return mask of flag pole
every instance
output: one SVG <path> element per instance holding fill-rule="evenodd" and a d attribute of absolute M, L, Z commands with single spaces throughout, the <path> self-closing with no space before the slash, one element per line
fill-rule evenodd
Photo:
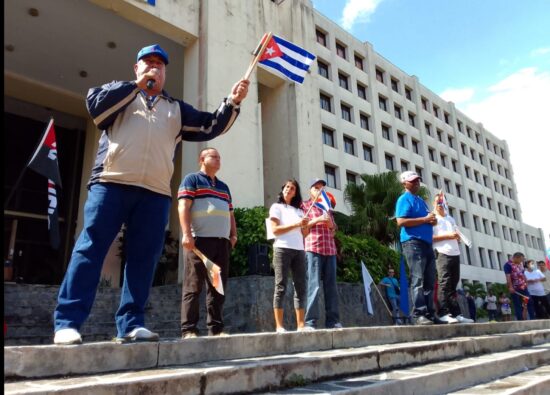
<path fill-rule="evenodd" d="M 379 289 L 378 290 L 378 285 L 375 284 L 374 287 L 377 291 L 384 305 L 390 316 L 390 317 L 394 318 L 393 317 L 391 310 L 388 307 Z"/>
<path fill-rule="evenodd" d="M 36 147 L 32 152 L 31 156 L 22 170 L 18 178 L 5 201 L 4 205 L 4 209 L 7 209 L 9 203 L 14 194 L 18 187 L 21 182 L 27 168 L 39 147 L 41 146 L 47 132 L 50 126 L 53 121 L 53 117 L 51 117 L 47 124 L 43 134 Z"/>
<path fill-rule="evenodd" d="M 324 185 L 318 192 L 313 201 L 311 205 L 308 209 L 306 213 L 305 212 L 304 217 L 307 217 L 312 208 L 319 197 L 321 193 L 324 188 Z"/>
<path fill-rule="evenodd" d="M 254 58 L 250 64 L 243 78 L 244 80 L 248 80 L 254 68 L 258 62 L 260 57 L 262 56 L 273 35 L 272 32 L 270 32 L 263 35 L 262 39 L 253 53 L 254 57 Z"/>

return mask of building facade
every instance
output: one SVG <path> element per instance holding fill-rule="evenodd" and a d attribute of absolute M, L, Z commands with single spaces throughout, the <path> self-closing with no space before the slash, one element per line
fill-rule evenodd
<path fill-rule="evenodd" d="M 213 111 L 234 82 L 244 75 L 260 37 L 269 30 L 303 47 L 318 56 L 302 86 L 293 85 L 259 68 L 251 75 L 251 89 L 236 123 L 228 134 L 206 144 L 219 149 L 223 160 L 220 176 L 231 188 L 236 207 L 268 206 L 275 200 L 282 181 L 294 176 L 306 191 L 309 179 L 324 175 L 341 211 L 349 213 L 342 194 L 348 182 L 359 182 L 359 174 L 411 169 L 421 173 L 429 192 L 445 189 L 452 214 L 465 234 L 474 241 L 471 249 L 463 249 L 462 279 L 486 283 L 503 282 L 502 265 L 513 251 L 522 251 L 529 257 L 542 260 L 545 248 L 542 230 L 523 224 L 507 144 L 421 84 L 417 77 L 409 75 L 379 55 L 370 43 L 360 41 L 314 9 L 310 0 L 260 1 L 181 0 L 177 2 L 125 0 L 58 1 L 45 4 L 37 0 L 7 0 L 5 7 L 5 112 L 7 164 L 5 194 L 14 184 L 50 115 L 55 117 L 58 139 L 58 153 L 64 187 L 60 202 L 63 247 L 58 251 L 50 251 L 44 238 L 45 210 L 37 203 L 46 197 L 39 176 L 28 174 L 5 211 L 5 251 L 13 250 L 23 281 L 60 283 L 75 239 L 81 229 L 86 187 L 100 136 L 88 116 L 83 102 L 88 88 L 116 79 L 134 79 L 132 68 L 139 48 L 157 42 L 168 51 L 171 60 L 167 70 L 167 91 L 200 109 Z M 182 176 L 197 169 L 197 154 L 204 144 L 184 143 L 175 158 L 176 170 L 172 184 L 174 193 Z M 105 266 L 105 276 L 118 276 L 117 248 L 114 244 Z M 32 265 L 38 259 L 47 260 L 51 275 L 47 278 Z M 180 234 L 175 204 L 169 225 L 173 235 Z"/>

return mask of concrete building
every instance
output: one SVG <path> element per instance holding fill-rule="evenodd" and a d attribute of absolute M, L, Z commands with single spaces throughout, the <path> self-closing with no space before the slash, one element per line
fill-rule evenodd
<path fill-rule="evenodd" d="M 88 88 L 116 79 L 131 80 L 137 51 L 143 46 L 158 42 L 172 57 L 167 70 L 167 91 L 200 109 L 213 111 L 235 82 L 244 75 L 260 37 L 269 30 L 301 46 L 318 56 L 303 85 L 297 86 L 259 68 L 251 76 L 252 85 L 238 121 L 227 135 L 207 143 L 219 149 L 223 162 L 220 176 L 232 189 L 235 206 L 246 207 L 272 204 L 283 180 L 295 176 L 306 190 L 309 179 L 324 175 L 343 212 L 350 212 L 344 203 L 343 190 L 348 182 L 358 182 L 358 176 L 392 170 L 417 169 L 431 193 L 444 187 L 454 216 L 465 234 L 473 240 L 473 248 L 464 250 L 462 273 L 464 279 L 486 283 L 505 281 L 501 266 L 512 252 L 522 251 L 531 258 L 543 259 L 545 247 L 542 230 L 523 224 L 507 144 L 421 84 L 417 77 L 409 75 L 376 53 L 372 44 L 358 40 L 314 9 L 310 0 L 258 1 L 179 0 L 173 1 L 104 0 L 43 2 L 36 0 L 7 0 L 5 6 L 5 141 L 6 164 L 5 193 L 10 192 L 51 115 L 55 117 L 59 158 L 64 186 L 59 199 L 63 247 L 57 252 L 48 248 L 45 209 L 46 193 L 40 176 L 28 173 L 5 211 L 5 252 L 12 250 L 25 282 L 60 283 L 75 239 L 82 225 L 86 186 L 95 156 L 99 134 L 86 112 L 84 100 Z M 197 169 L 197 153 L 205 144 L 185 143 L 177 153 L 173 190 L 177 189 L 181 176 Z M 117 279 L 119 268 L 115 244 L 105 265 L 105 273 Z M 176 204 L 169 224 L 173 235 L 179 235 Z M 35 269 L 36 261 L 44 262 L 40 270 Z"/>

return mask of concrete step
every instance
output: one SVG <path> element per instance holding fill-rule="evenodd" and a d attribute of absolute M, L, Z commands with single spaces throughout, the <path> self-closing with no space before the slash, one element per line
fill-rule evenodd
<path fill-rule="evenodd" d="M 433 363 L 371 374 L 314 383 L 272 392 L 260 392 L 268 395 L 321 394 L 353 395 L 358 394 L 380 395 L 393 394 L 422 395 L 455 394 L 468 395 L 491 394 L 498 395 L 511 394 L 548 395 L 550 387 L 550 343 L 547 344 L 443 362 Z"/>
<path fill-rule="evenodd" d="M 306 351 L 266 356 L 219 360 L 184 365 L 174 364 L 161 368 L 94 375 L 5 382 L 5 394 L 118 394 L 222 394 L 256 392 L 268 389 L 274 389 L 334 378 L 369 373 L 379 377 L 381 372 L 417 365 L 432 364 L 437 361 L 447 361 L 466 358 L 476 355 L 520 348 L 519 350 L 508 351 L 512 368 L 507 368 L 502 371 L 512 373 L 522 370 L 517 365 L 535 367 L 548 363 L 550 358 L 550 328 L 513 333 L 499 333 L 488 335 L 460 337 L 437 340 L 406 341 L 399 343 L 354 347 L 326 348 L 322 351 Z M 477 373 L 477 365 L 472 363 L 473 369 L 468 365 L 455 367 L 461 376 L 491 378 L 488 368 L 492 359 L 487 356 L 478 363 L 483 368 Z M 270 336 L 274 342 L 294 339 L 298 343 L 308 344 L 317 332 L 310 334 L 296 333 Z M 424 380 L 413 381 L 417 392 L 408 392 L 409 386 L 403 383 L 400 391 L 391 393 L 422 393 L 422 384 L 431 381 L 429 377 Z M 444 383 L 449 379 L 442 371 L 452 369 L 443 365 L 434 370 L 426 371 Z M 214 339 L 223 350 L 223 343 L 231 337 Z M 421 375 L 421 367 L 413 371 L 411 380 Z M 329 334 L 345 334 L 346 331 L 325 331 Z M 207 339 L 193 339 L 186 342 L 190 344 Z M 202 354 L 210 354 L 210 348 L 202 348 Z M 63 359 L 60 353 L 54 364 Z M 138 347 L 143 345 L 135 344 L 123 346 Z M 430 332 L 430 328 L 423 328 L 422 332 Z M 398 385 L 399 381 L 392 379 L 393 385 Z M 56 347 L 62 351 L 69 347 Z M 455 384 L 450 389 L 461 388 Z M 471 384 L 483 382 L 478 379 Z M 498 358 L 508 358 L 499 354 Z"/>
<path fill-rule="evenodd" d="M 4 347 L 4 378 L 21 378 L 19 379 L 104 373 L 131 370 L 139 370 L 206 362 L 307 352 L 390 344 L 426 340 L 448 339 L 458 337 L 514 333 L 549 329 L 549 320 L 499 323 L 440 325 L 427 327 L 405 326 L 346 328 L 342 330 L 321 330 L 303 333 L 291 332 L 283 334 L 265 333 L 234 335 L 223 338 L 210 337 L 182 340 L 163 340 L 159 342 L 130 344 L 119 344 L 112 342 L 100 342 L 71 346 L 40 345 L 36 346 L 14 346 Z"/>

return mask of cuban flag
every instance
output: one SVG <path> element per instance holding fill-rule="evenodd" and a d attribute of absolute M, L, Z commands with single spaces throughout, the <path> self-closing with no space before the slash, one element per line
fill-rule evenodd
<path fill-rule="evenodd" d="M 311 64 L 316 56 L 298 46 L 273 34 L 263 53 L 259 58 L 259 62 L 262 67 L 273 73 L 295 82 L 302 84 L 305 76 Z"/>
<path fill-rule="evenodd" d="M 315 206 L 328 213 L 332 208 L 331 202 L 329 197 L 324 189 L 323 188 L 320 192 L 319 196 L 314 204 Z"/>
<path fill-rule="evenodd" d="M 362 276 L 363 280 L 364 290 L 365 294 L 366 310 L 369 315 L 374 315 L 373 307 L 370 292 L 371 294 L 371 287 L 374 282 L 370 274 L 363 261 L 361 261 Z"/>
<path fill-rule="evenodd" d="M 444 193 L 441 189 L 437 196 L 437 204 L 443 206 L 445 214 L 448 215 L 449 215 L 449 210 L 446 198 Z"/>

